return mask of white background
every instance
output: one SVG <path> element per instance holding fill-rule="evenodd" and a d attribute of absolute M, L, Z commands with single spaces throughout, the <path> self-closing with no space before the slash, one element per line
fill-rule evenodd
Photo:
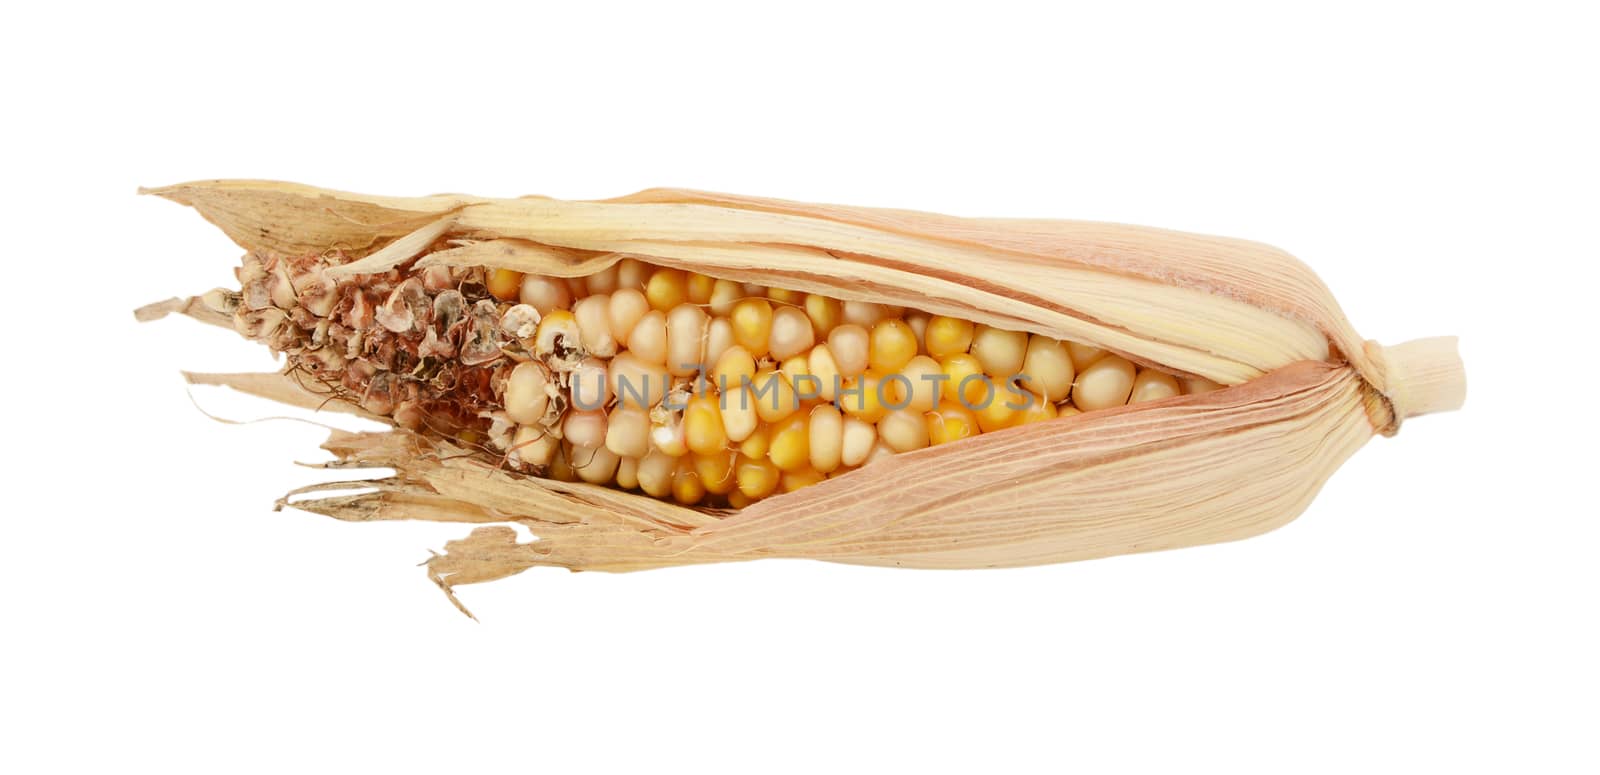
<path fill-rule="evenodd" d="M 1574 4 L 1257 6 L 920 4 L 892 10 L 863 5 L 518 4 L 478 11 L 439 1 L 409 10 L 284 3 L 198 6 L 29 4 L 9 9 L 3 34 L 8 438 L 0 656 L 0 768 L 10 772 L 393 772 L 1464 771 L 1595 772 L 1597 715 L 1594 284 L 1597 153 L 1595 23 Z M 1228 545 L 1006 572 L 914 572 L 780 561 L 615 575 L 539 571 L 462 592 L 484 623 L 460 617 L 414 565 L 464 529 L 426 524 L 346 524 L 269 506 L 286 489 L 314 480 L 321 430 L 295 422 L 219 425 L 197 411 L 177 371 L 272 368 L 265 354 L 228 333 L 180 319 L 134 325 L 135 305 L 226 283 L 239 251 L 192 213 L 134 189 L 207 177 L 270 177 L 375 193 L 608 197 L 659 184 L 972 215 L 1095 218 L 1254 238 L 1290 249 L 1321 273 L 1363 335 L 1388 342 L 1459 333 L 1472 384 L 1465 412 L 1421 419 L 1360 451 L 1297 522 L 1264 537 Z M 197 391 L 204 408 L 242 420 L 279 411 Z"/>

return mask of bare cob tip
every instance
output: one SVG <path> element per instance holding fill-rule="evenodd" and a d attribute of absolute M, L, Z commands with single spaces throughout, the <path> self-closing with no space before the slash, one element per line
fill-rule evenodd
<path fill-rule="evenodd" d="M 1373 348 L 1381 357 L 1384 367 L 1384 384 L 1382 391 L 1391 403 L 1397 421 L 1420 415 L 1461 409 L 1466 397 L 1466 380 L 1464 366 L 1459 355 L 1456 337 L 1434 337 L 1415 340 L 1388 347 L 1377 346 Z"/>

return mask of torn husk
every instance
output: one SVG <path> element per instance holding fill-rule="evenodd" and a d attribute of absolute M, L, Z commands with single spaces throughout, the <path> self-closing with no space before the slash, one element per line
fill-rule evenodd
<path fill-rule="evenodd" d="M 906 307 L 1103 348 L 1139 364 L 1222 383 L 1226 389 L 1039 422 L 888 457 L 834 478 L 737 509 L 691 508 L 622 490 L 521 474 L 448 438 L 397 428 L 386 433 L 335 433 L 326 445 L 340 467 L 393 467 L 393 478 L 359 482 L 364 494 L 282 502 L 344 520 L 417 519 L 485 523 L 427 563 L 442 588 L 503 577 L 537 565 L 617 571 L 774 557 L 925 568 L 1002 567 L 1056 562 L 1233 540 L 1264 532 L 1295 518 L 1338 466 L 1376 432 L 1391 436 L 1408 416 L 1459 408 L 1466 384 L 1452 338 L 1422 340 L 1388 348 L 1360 339 L 1317 277 L 1288 254 L 1257 243 L 1122 225 L 1065 221 L 981 220 L 662 189 L 596 202 L 444 196 L 387 199 L 263 181 L 208 181 L 146 191 L 193 207 L 249 252 L 278 255 L 341 255 L 348 262 L 327 271 L 342 278 L 407 267 L 493 267 L 558 277 L 584 277 L 628 257 L 730 280 Z M 279 375 L 189 375 L 192 382 L 223 385 L 299 406 L 363 412 L 289 370 Z M 139 311 L 141 320 L 177 312 L 229 326 L 225 300 L 197 298 L 158 303 Z M 509 522 L 524 523 L 540 540 L 519 544 Z"/>

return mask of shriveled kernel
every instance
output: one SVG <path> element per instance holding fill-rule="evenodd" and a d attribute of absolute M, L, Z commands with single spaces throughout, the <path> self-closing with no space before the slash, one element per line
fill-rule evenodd
<path fill-rule="evenodd" d="M 579 411 L 600 410 L 607 406 L 612 396 L 607 361 L 593 357 L 585 358 L 574 367 L 569 380 L 570 404 Z"/>
<path fill-rule="evenodd" d="M 680 503 L 686 505 L 692 505 L 697 503 L 705 497 L 706 490 L 697 472 L 693 469 L 692 460 L 687 457 L 680 460 L 673 479 L 673 497 Z"/>
<path fill-rule="evenodd" d="M 652 448 L 674 457 L 679 457 L 688 453 L 689 449 L 687 445 L 684 425 L 681 417 L 673 413 L 658 422 L 653 422 L 650 436 Z"/>
<path fill-rule="evenodd" d="M 691 304 L 681 304 L 670 311 L 667 319 L 668 371 L 675 376 L 691 376 L 699 372 L 702 366 L 702 356 L 709 319 L 705 312 L 699 307 Z"/>
<path fill-rule="evenodd" d="M 800 308 L 792 306 L 783 306 L 774 310 L 771 323 L 769 350 L 773 358 L 781 360 L 804 354 L 815 344 L 815 337 L 811 321 Z"/>
<path fill-rule="evenodd" d="M 542 315 L 548 315 L 551 311 L 570 307 L 571 295 L 564 279 L 529 274 L 523 277 L 520 284 L 519 293 L 520 302 L 534 307 Z"/>
<path fill-rule="evenodd" d="M 895 319 L 881 320 L 872 326 L 869 356 L 869 366 L 874 370 L 886 375 L 898 372 L 917 354 L 918 348 L 914 333 L 903 320 Z"/>
<path fill-rule="evenodd" d="M 810 465 L 809 436 L 809 419 L 806 414 L 796 413 L 782 420 L 774 426 L 768 452 L 768 456 L 777 467 L 785 471 L 797 470 Z"/>
<path fill-rule="evenodd" d="M 1021 372 L 1024 376 L 1023 386 L 1052 403 L 1066 398 L 1070 391 L 1075 373 L 1068 349 L 1063 342 L 1043 336 L 1033 335 L 1029 339 Z"/>
<path fill-rule="evenodd" d="M 603 446 L 593 447 L 583 447 L 575 446 L 571 451 L 572 466 L 579 479 L 592 484 L 609 484 L 614 479 L 620 457 Z"/>
<path fill-rule="evenodd" d="M 581 350 L 581 333 L 575 317 L 571 312 L 564 310 L 554 310 L 541 319 L 535 332 L 534 343 L 535 352 L 542 356 L 553 354 L 564 359 L 569 354 Z"/>
<path fill-rule="evenodd" d="M 626 258 L 617 263 L 617 286 L 619 290 L 627 289 L 643 291 L 649 277 L 654 271 L 653 267 L 636 259 Z"/>
<path fill-rule="evenodd" d="M 629 351 L 643 361 L 652 364 L 666 365 L 667 355 L 667 341 L 666 314 L 658 310 L 652 310 L 641 317 L 628 336 Z"/>
<path fill-rule="evenodd" d="M 836 299 L 820 294 L 813 293 L 806 296 L 803 305 L 807 316 L 812 324 L 815 336 L 819 339 L 827 337 L 830 332 L 842 322 L 842 304 Z"/>
<path fill-rule="evenodd" d="M 661 267 L 651 274 L 646 284 L 645 294 L 653 309 L 665 313 L 688 301 L 687 278 L 686 273 L 681 270 Z"/>
<path fill-rule="evenodd" d="M 859 326 L 863 328 L 870 328 L 888 314 L 885 307 L 876 303 L 859 301 L 843 301 L 841 315 L 843 322 Z"/>
<path fill-rule="evenodd" d="M 634 351 L 630 350 L 619 354 L 609 362 L 608 376 L 610 384 L 610 391 L 621 405 L 647 409 L 661 402 L 667 391 L 670 383 L 670 376 L 663 365 L 646 362 L 635 355 Z"/>
<path fill-rule="evenodd" d="M 574 445 L 586 447 L 597 447 L 605 445 L 607 429 L 607 418 L 604 411 L 569 411 L 562 424 L 562 434 L 564 439 Z"/>
<path fill-rule="evenodd" d="M 883 403 L 886 396 L 887 390 L 877 372 L 867 371 L 858 376 L 845 379 L 835 401 L 845 413 L 866 422 L 875 423 L 879 421 L 887 410 Z"/>
<path fill-rule="evenodd" d="M 708 394 L 691 398 L 684 412 L 683 421 L 686 444 L 691 451 L 703 454 L 721 451 L 726 448 L 729 440 L 724 428 L 717 396 Z"/>
<path fill-rule="evenodd" d="M 715 278 L 697 273 L 690 273 L 687 278 L 686 288 L 687 298 L 690 303 L 702 305 L 709 303 L 716 282 Z"/>
<path fill-rule="evenodd" d="M 834 400 L 841 382 L 840 370 L 827 344 L 818 344 L 807 354 L 807 369 L 818 381 L 819 398 L 830 401 Z"/>
<path fill-rule="evenodd" d="M 869 366 L 870 348 L 870 335 L 866 328 L 853 324 L 843 324 L 831 330 L 827 343 L 838 367 L 840 374 L 847 377 L 854 377 L 864 372 Z"/>
<path fill-rule="evenodd" d="M 922 413 L 908 409 L 898 409 L 887 412 L 877 423 L 878 436 L 897 452 L 906 452 L 927 447 L 930 442 L 928 430 Z"/>
<path fill-rule="evenodd" d="M 841 464 L 846 467 L 859 465 L 864 462 L 878 441 L 877 430 L 875 425 L 853 417 L 844 417 L 842 426 Z"/>
<path fill-rule="evenodd" d="M 576 302 L 573 307 L 573 314 L 578 324 L 581 341 L 586 351 L 592 355 L 609 358 L 615 355 L 618 349 L 618 345 L 611 332 L 610 321 L 610 296 L 603 294 L 588 296 Z"/>
<path fill-rule="evenodd" d="M 755 430 L 760 422 L 752 389 L 748 386 L 741 386 L 722 393 L 720 399 L 722 406 L 720 407 L 721 417 L 726 435 L 731 442 L 738 443 L 745 441 Z"/>
<path fill-rule="evenodd" d="M 798 469 L 782 472 L 780 476 L 780 488 L 786 493 L 795 491 L 824 481 L 827 477 L 813 468 L 804 467 Z"/>
<path fill-rule="evenodd" d="M 944 395 L 954 397 L 969 408 L 976 408 L 994 397 L 995 388 L 993 380 L 984 373 L 981 365 L 977 358 L 967 353 L 959 353 L 943 357 L 941 364 L 941 370 L 948 378 L 944 385 Z"/>
<path fill-rule="evenodd" d="M 1169 374 L 1151 369 L 1140 369 L 1133 383 L 1128 400 L 1129 404 L 1158 400 L 1180 395 L 1181 390 L 1177 379 Z"/>
<path fill-rule="evenodd" d="M 1197 377 L 1188 377 L 1181 380 L 1184 394 L 1200 394 L 1212 392 L 1221 389 L 1222 385 L 1205 378 Z"/>
<path fill-rule="evenodd" d="M 673 479 L 678 462 L 677 458 L 655 449 L 640 460 L 637 472 L 639 487 L 652 496 L 660 498 L 668 497 L 672 492 Z"/>
<path fill-rule="evenodd" d="M 718 316 L 729 316 L 735 304 L 746 295 L 743 290 L 741 284 L 730 280 L 718 279 L 714 283 L 709 302 L 709 306 L 712 313 Z"/>
<path fill-rule="evenodd" d="M 945 316 L 934 316 L 929 321 L 924 337 L 924 346 L 928 354 L 941 360 L 949 356 L 967 352 L 973 340 L 975 326 L 971 321 Z"/>
<path fill-rule="evenodd" d="M 1002 380 L 1022 372 L 1029 337 L 1026 332 L 1004 330 L 981 324 L 976 329 L 970 352 L 980 361 L 986 374 Z"/>
<path fill-rule="evenodd" d="M 890 404 L 921 412 L 930 411 L 940 403 L 941 395 L 949 393 L 940 364 L 928 355 L 918 355 L 910 360 L 900 371 L 901 378 L 889 379 L 888 383 L 892 388 L 893 394 Z"/>
<path fill-rule="evenodd" d="M 644 456 L 650 451 L 649 438 L 651 424 L 648 414 L 644 409 L 620 405 L 609 414 L 606 427 L 605 447 L 623 458 L 639 458 Z"/>
<path fill-rule="evenodd" d="M 621 288 L 609 296 L 608 319 L 610 333 L 619 346 L 627 347 L 628 343 L 628 336 L 643 316 L 650 311 L 649 303 L 641 291 L 631 288 Z"/>
<path fill-rule="evenodd" d="M 773 310 L 769 301 L 761 298 L 747 298 L 736 303 L 730 313 L 736 343 L 744 347 L 754 356 L 758 358 L 768 355 L 773 316 Z"/>
<path fill-rule="evenodd" d="M 763 455 L 754 457 L 741 454 L 736 465 L 736 476 L 738 492 L 751 499 L 765 498 L 777 489 L 780 479 L 780 469 L 769 459 Z"/>
<path fill-rule="evenodd" d="M 622 457 L 619 461 L 615 476 L 615 483 L 617 487 L 629 490 L 636 489 L 639 485 L 637 475 L 638 466 L 640 462 L 638 458 Z"/>
<path fill-rule="evenodd" d="M 925 415 L 930 445 L 938 445 L 955 441 L 978 434 L 980 430 L 974 413 L 957 402 L 948 400 L 940 403 L 936 408 Z"/>
<path fill-rule="evenodd" d="M 1107 354 L 1107 350 L 1075 342 L 1067 341 L 1067 345 L 1070 357 L 1073 363 L 1075 371 L 1081 372 L 1095 361 Z"/>
<path fill-rule="evenodd" d="M 503 398 L 507 416 L 516 423 L 526 425 L 536 423 L 544 417 L 548 404 L 548 393 L 549 377 L 542 365 L 532 361 L 519 364 L 513 368 L 505 384 Z"/>
<path fill-rule="evenodd" d="M 771 425 L 759 425 L 740 445 L 739 450 L 741 454 L 751 458 L 765 458 L 769 449 Z"/>
<path fill-rule="evenodd" d="M 730 450 L 704 454 L 695 454 L 692 458 L 695 470 L 707 492 L 714 494 L 726 494 L 734 490 L 737 484 L 734 469 L 736 453 Z"/>
<path fill-rule="evenodd" d="M 607 267 L 587 276 L 585 280 L 588 293 L 592 295 L 608 295 L 616 290 L 618 286 L 618 270 L 617 263 Z"/>
<path fill-rule="evenodd" d="M 753 380 L 753 397 L 755 401 L 758 415 L 763 422 L 775 423 L 788 417 L 798 410 L 800 402 L 789 379 L 780 371 L 769 369 L 757 373 Z"/>
<path fill-rule="evenodd" d="M 813 408 L 810 413 L 808 430 L 809 458 L 812 467 L 823 473 L 831 471 L 841 464 L 843 440 L 843 418 L 839 410 L 831 404 L 823 404 Z"/>
<path fill-rule="evenodd" d="M 523 277 L 521 273 L 507 269 L 491 269 L 486 280 L 486 286 L 491 295 L 502 301 L 513 301 L 518 300 Z"/>
<path fill-rule="evenodd" d="M 508 450 L 508 457 L 512 462 L 524 465 L 541 467 L 549 465 L 560 447 L 561 439 L 554 434 L 539 426 L 524 425 L 517 428 Z"/>
<path fill-rule="evenodd" d="M 1134 382 L 1136 369 L 1133 364 L 1120 356 L 1106 355 L 1092 363 L 1077 376 L 1071 392 L 1072 403 L 1083 411 L 1088 412 L 1123 405 L 1127 402 Z"/>

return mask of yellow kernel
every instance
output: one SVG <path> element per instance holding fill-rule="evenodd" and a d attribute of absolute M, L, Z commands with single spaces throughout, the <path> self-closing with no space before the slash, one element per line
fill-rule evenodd
<path fill-rule="evenodd" d="M 785 471 L 791 471 L 808 466 L 810 462 L 809 439 L 809 419 L 806 414 L 797 413 L 789 416 L 774 426 L 768 452 L 768 456 L 777 467 Z"/>
<path fill-rule="evenodd" d="M 751 387 L 745 385 L 721 393 L 719 399 L 721 403 L 720 411 L 725 432 L 729 440 L 735 443 L 743 442 L 754 432 L 758 424 L 759 416 L 756 410 L 756 402 Z"/>
<path fill-rule="evenodd" d="M 553 353 L 562 357 L 581 348 L 581 332 L 576 319 L 572 312 L 565 310 L 553 310 L 551 313 L 542 317 L 536 329 L 534 340 L 536 353 L 543 355 Z"/>
<path fill-rule="evenodd" d="M 1127 402 L 1134 382 L 1136 369 L 1132 363 L 1118 356 L 1108 355 L 1096 360 L 1078 374 L 1071 392 L 1071 401 L 1081 410 L 1087 412 L 1123 405 Z"/>
<path fill-rule="evenodd" d="M 974 405 L 973 412 L 979 427 L 985 433 L 992 432 L 1015 426 L 1021 422 L 1020 410 L 1012 408 L 1014 404 L 1020 406 L 1023 399 L 998 386 L 994 396 L 986 402 L 981 402 Z"/>
<path fill-rule="evenodd" d="M 812 293 L 807 295 L 803 303 L 806 315 L 811 322 L 816 336 L 820 338 L 825 337 L 842 322 L 842 305 L 838 300 L 819 294 Z"/>
<path fill-rule="evenodd" d="M 970 351 L 981 363 L 985 372 L 996 379 L 1003 380 L 1020 372 L 1023 367 L 1028 340 L 1027 332 L 1004 330 L 980 324 L 976 329 Z"/>
<path fill-rule="evenodd" d="M 1056 405 L 1047 402 L 1036 396 L 1030 396 L 1030 405 L 1019 413 L 1018 425 L 1022 425 L 1054 419 L 1060 414 Z"/>
<path fill-rule="evenodd" d="M 760 425 L 740 444 L 739 450 L 742 455 L 751 458 L 766 458 L 769 448 L 771 425 Z"/>
<path fill-rule="evenodd" d="M 780 485 L 784 492 L 792 492 L 805 487 L 825 481 L 826 476 L 812 468 L 806 467 L 791 471 L 785 471 L 781 474 Z"/>
<path fill-rule="evenodd" d="M 809 457 L 812 467 L 825 474 L 841 465 L 843 439 L 843 419 L 839 409 L 829 403 L 814 407 L 810 412 L 808 430 Z"/>
<path fill-rule="evenodd" d="M 737 483 L 734 473 L 735 453 L 730 450 L 706 454 L 697 454 L 692 457 L 695 470 L 707 492 L 715 494 L 726 494 L 735 489 Z"/>
<path fill-rule="evenodd" d="M 1068 341 L 1066 343 L 1075 371 L 1081 372 L 1096 360 L 1107 354 L 1107 350 L 1075 342 Z"/>
<path fill-rule="evenodd" d="M 729 316 L 733 326 L 735 342 L 747 349 L 755 357 L 759 358 L 768 355 L 773 319 L 773 311 L 770 303 L 766 299 L 754 298 L 746 298 L 734 304 Z"/>
<path fill-rule="evenodd" d="M 674 477 L 679 459 L 658 450 L 653 450 L 640 460 L 637 472 L 639 487 L 651 496 L 663 498 L 672 494 Z"/>
<path fill-rule="evenodd" d="M 926 343 L 926 332 L 931 318 L 927 314 L 919 312 L 911 312 L 904 315 L 904 321 L 912 331 L 920 354 L 927 354 Z"/>
<path fill-rule="evenodd" d="M 646 284 L 645 295 L 653 309 L 665 313 L 688 301 L 687 280 L 686 273 L 680 270 L 668 268 L 659 268 L 652 274 Z"/>
<path fill-rule="evenodd" d="M 886 319 L 874 324 L 871 330 L 869 364 L 872 369 L 886 375 L 900 371 L 917 353 L 918 347 L 914 333 L 902 319 Z"/>
<path fill-rule="evenodd" d="M 1200 394 L 1212 392 L 1221 389 L 1222 385 L 1205 378 L 1197 377 L 1187 377 L 1182 379 L 1183 392 L 1186 394 Z"/>
<path fill-rule="evenodd" d="M 776 490 L 780 480 L 780 469 L 763 455 L 754 457 L 741 454 L 736 465 L 736 477 L 738 492 L 746 497 L 753 499 L 764 498 Z"/>
<path fill-rule="evenodd" d="M 975 415 L 968 409 L 955 401 L 944 401 L 935 409 L 927 413 L 925 417 L 930 444 L 935 446 L 975 435 L 980 432 Z"/>
<path fill-rule="evenodd" d="M 739 345 L 734 345 L 726 350 L 715 362 L 711 371 L 708 375 L 708 380 L 720 391 L 732 390 L 752 380 L 756 372 L 755 360 L 745 348 Z"/>
<path fill-rule="evenodd" d="M 735 345 L 731 323 L 727 318 L 723 317 L 712 318 L 707 328 L 702 361 L 709 366 L 715 364 L 727 350 Z"/>
<path fill-rule="evenodd" d="M 943 359 L 949 356 L 967 352 L 973 340 L 975 326 L 971 321 L 943 316 L 934 316 L 929 322 L 925 337 L 925 348 L 928 353 L 936 358 Z"/>
<path fill-rule="evenodd" d="M 767 297 L 778 303 L 793 305 L 798 305 L 802 303 L 804 294 L 800 292 L 786 289 L 775 288 L 769 287 L 766 292 Z"/>
<path fill-rule="evenodd" d="M 941 370 L 948 378 L 944 385 L 944 395 L 956 397 L 970 408 L 976 408 L 986 402 L 994 389 L 992 380 L 985 375 L 981 365 L 975 356 L 963 352 L 947 356 L 941 361 Z"/>
<path fill-rule="evenodd" d="M 1169 374 L 1151 369 L 1141 369 L 1134 380 L 1128 401 L 1129 404 L 1158 400 L 1180 395 L 1181 391 L 1177 379 Z"/>
<path fill-rule="evenodd" d="M 708 394 L 691 398 L 687 403 L 683 419 L 685 441 L 689 450 L 697 453 L 706 454 L 723 451 L 727 446 L 728 440 L 722 419 L 717 396 Z"/>
<path fill-rule="evenodd" d="M 637 470 L 639 462 L 639 458 L 621 457 L 618 464 L 615 477 L 615 483 L 619 488 L 631 490 L 638 488 Z"/>
<path fill-rule="evenodd" d="M 706 490 L 698 474 L 693 470 L 692 461 L 688 458 L 682 458 L 679 463 L 673 479 L 673 497 L 680 503 L 686 505 L 693 505 L 704 498 Z"/>
<path fill-rule="evenodd" d="M 1021 372 L 1025 377 L 1021 384 L 1033 393 L 1052 403 L 1062 400 L 1069 394 L 1075 373 L 1068 349 L 1061 341 L 1033 334 L 1029 339 Z"/>
<path fill-rule="evenodd" d="M 929 432 L 922 413 L 906 409 L 898 409 L 887 412 L 877 423 L 878 436 L 896 452 L 906 452 L 927 447 L 930 442 Z"/>
<path fill-rule="evenodd" d="M 728 316 L 736 302 L 745 296 L 742 285 L 731 280 L 717 279 L 714 284 L 709 300 L 709 306 L 712 313 L 719 316 Z"/>
<path fill-rule="evenodd" d="M 811 322 L 802 310 L 793 306 L 778 307 L 773 313 L 769 341 L 769 349 L 773 359 L 782 360 L 805 354 L 815 343 L 815 336 Z"/>
<path fill-rule="evenodd" d="M 496 298 L 503 301 L 515 301 L 519 299 L 523 277 L 521 273 L 507 269 L 491 269 L 486 280 L 487 290 Z"/>
<path fill-rule="evenodd" d="M 798 410 L 800 403 L 790 379 L 780 371 L 769 369 L 757 373 L 753 380 L 753 395 L 756 405 L 757 414 L 763 422 L 774 423 L 788 417 Z"/>
<path fill-rule="evenodd" d="M 735 509 L 741 509 L 750 505 L 755 501 L 738 490 L 734 490 L 726 495 L 729 507 Z"/>
<path fill-rule="evenodd" d="M 546 469 L 545 476 L 560 481 L 571 482 L 579 480 L 570 462 L 571 444 L 563 442 L 560 447 L 555 453 Z"/>
<path fill-rule="evenodd" d="M 856 376 L 864 372 L 869 366 L 870 344 L 870 334 L 865 328 L 854 324 L 842 324 L 831 331 L 828 338 L 828 345 L 838 367 L 840 374 L 846 377 Z"/>
<path fill-rule="evenodd" d="M 1057 406 L 1057 417 L 1064 417 L 1075 416 L 1082 414 L 1081 410 L 1069 403 L 1065 403 Z"/>
<path fill-rule="evenodd" d="M 819 397 L 831 401 L 835 399 L 841 379 L 839 368 L 832 355 L 830 348 L 825 344 L 818 344 L 807 354 L 807 371 L 818 380 L 818 387 Z"/>
<path fill-rule="evenodd" d="M 686 283 L 686 291 L 688 302 L 695 304 L 706 304 L 710 301 L 716 281 L 714 278 L 698 273 L 693 273 L 688 275 Z"/>
<path fill-rule="evenodd" d="M 518 297 L 520 302 L 532 306 L 543 315 L 549 315 L 553 310 L 568 308 L 572 298 L 566 282 L 562 279 L 530 274 L 522 277 Z"/>
<path fill-rule="evenodd" d="M 869 371 L 857 376 L 845 379 L 835 401 L 843 411 L 855 418 L 871 423 L 877 423 L 887 411 L 883 404 L 883 387 L 880 377 L 874 372 Z"/>
<path fill-rule="evenodd" d="M 893 394 L 890 400 L 891 405 L 902 406 L 918 412 L 928 412 L 939 404 L 941 395 L 951 392 L 944 383 L 944 376 L 939 363 L 929 356 L 918 355 L 905 364 L 898 376 L 885 379 Z"/>

